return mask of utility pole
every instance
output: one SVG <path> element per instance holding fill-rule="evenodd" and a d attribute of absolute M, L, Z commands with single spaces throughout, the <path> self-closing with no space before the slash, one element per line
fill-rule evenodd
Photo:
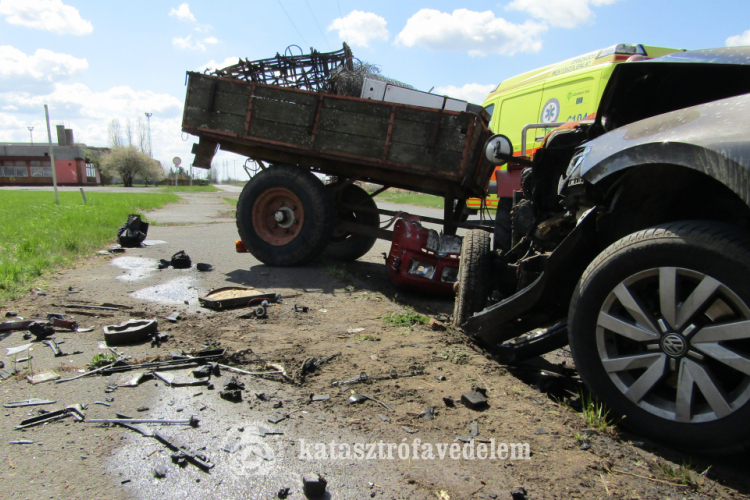
<path fill-rule="evenodd" d="M 59 205 L 59 197 L 57 185 L 56 169 L 52 139 L 51 133 L 49 116 L 47 103 L 44 105 L 45 111 L 46 121 L 48 134 L 49 146 L 49 154 L 51 163 L 52 171 L 53 183 L 55 195 L 55 203 Z"/>
<path fill-rule="evenodd" d="M 28 131 L 29 129 L 30 135 L 31 145 L 33 145 L 33 131 L 34 127 L 32 125 L 31 127 L 27 127 Z"/>
<path fill-rule="evenodd" d="M 148 129 L 148 143 L 149 155 L 152 159 L 153 158 L 152 153 L 151 130 L 150 123 L 150 119 L 153 113 L 146 112 L 145 115 L 147 117 Z"/>

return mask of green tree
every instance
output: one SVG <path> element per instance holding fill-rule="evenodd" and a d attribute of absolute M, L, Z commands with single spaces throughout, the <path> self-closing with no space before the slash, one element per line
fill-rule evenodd
<path fill-rule="evenodd" d="M 119 146 L 113 148 L 111 153 L 104 155 L 101 160 L 101 166 L 102 172 L 106 175 L 116 175 L 122 178 L 125 187 L 132 187 L 134 178 L 139 177 L 145 181 L 154 180 L 158 180 L 164 175 L 161 167 L 158 162 L 150 158 L 149 155 L 140 151 L 134 146 Z"/>

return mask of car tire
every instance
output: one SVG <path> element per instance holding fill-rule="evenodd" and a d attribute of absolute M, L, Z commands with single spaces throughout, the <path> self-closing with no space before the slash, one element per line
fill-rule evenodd
<path fill-rule="evenodd" d="M 750 444 L 750 318 L 750 237 L 729 225 L 702 221 L 689 221 L 662 225 L 626 236 L 611 245 L 589 265 L 578 283 L 571 301 L 568 319 L 570 345 L 576 366 L 585 384 L 611 411 L 610 415 L 632 430 L 650 438 L 688 450 L 715 453 L 741 451 Z"/>
<path fill-rule="evenodd" d="M 337 219 L 360 224 L 373 228 L 378 228 L 380 224 L 380 218 L 377 212 L 377 204 L 369 194 L 362 188 L 353 184 L 345 187 L 341 195 L 340 204 L 345 204 L 360 207 L 364 210 L 345 209 L 340 207 L 336 208 Z M 357 234 L 334 228 L 329 244 L 326 248 L 325 253 L 333 258 L 346 261 L 353 261 L 366 254 L 375 244 L 377 237 L 363 234 Z"/>
<path fill-rule="evenodd" d="M 490 258 L 490 235 L 484 230 L 469 230 L 463 240 L 459 265 L 457 288 L 454 306 L 453 322 L 455 326 L 461 326 L 476 312 L 480 311 L 485 307 L 489 290 Z"/>
<path fill-rule="evenodd" d="M 332 200 L 323 183 L 307 169 L 289 165 L 275 165 L 254 176 L 245 186 L 238 200 L 237 213 L 237 226 L 239 234 L 247 250 L 260 261 L 270 266 L 290 266 L 301 265 L 320 255 L 327 246 L 331 236 L 335 219 Z M 279 213 L 281 220 L 275 219 Z"/>

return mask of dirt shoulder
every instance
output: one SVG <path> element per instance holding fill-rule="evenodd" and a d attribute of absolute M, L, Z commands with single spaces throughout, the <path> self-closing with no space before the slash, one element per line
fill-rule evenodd
<path fill-rule="evenodd" d="M 225 401 L 219 395 L 229 371 L 212 380 L 215 387 L 168 387 L 158 379 L 108 392 L 109 377 L 96 376 L 62 384 L 48 382 L 33 386 L 20 377 L 0 382 L 4 403 L 35 397 L 59 401 L 46 407 L 3 408 L 0 474 L 5 498 L 175 498 L 210 492 L 221 498 L 275 498 L 279 489 L 290 487 L 290 498 L 302 498 L 301 475 L 323 473 L 333 498 L 511 498 L 510 491 L 523 486 L 529 498 L 739 498 L 747 495 L 746 456 L 717 459 L 683 455 L 615 429 L 594 431 L 574 408 L 579 384 L 566 350 L 522 366 L 505 367 L 448 325 L 392 326 L 383 318 L 413 312 L 434 316 L 452 311 L 451 299 L 410 295 L 392 288 L 372 255 L 362 262 L 340 265 L 323 260 L 299 269 L 267 268 L 245 254 L 234 254 L 235 224 L 190 219 L 191 209 L 206 217 L 220 211 L 222 192 L 185 195 L 183 226 L 152 226 L 148 238 L 166 242 L 112 256 L 96 256 L 54 277 L 43 295 L 30 294 L 4 306 L 26 317 L 45 317 L 47 312 L 65 312 L 64 304 L 110 302 L 133 308 L 107 312 L 111 317 L 74 316 L 91 333 L 57 332 L 65 356 L 55 358 L 47 346 L 36 344 L 32 353 L 34 371 L 56 370 L 64 377 L 73 375 L 101 350 L 101 327 L 136 317 L 155 317 L 170 339 L 158 346 L 145 343 L 117 349 L 135 359 L 167 358 L 172 352 L 190 352 L 207 345 L 223 347 L 232 355 L 225 363 L 250 371 L 267 369 L 267 363 L 282 364 L 295 382 L 237 374 L 245 386 L 240 403 Z M 162 431 L 205 453 L 216 465 L 208 474 L 191 465 L 179 468 L 161 443 L 126 429 L 74 422 L 71 418 L 22 431 L 13 429 L 21 420 L 37 414 L 38 408 L 55 409 L 74 403 L 87 404 L 86 418 L 112 417 L 116 412 L 138 417 L 183 418 L 195 413 L 202 421 L 198 428 L 170 426 Z M 210 311 L 197 305 L 197 297 L 214 287 L 242 284 L 288 297 L 269 308 L 268 319 L 240 318 L 247 310 Z M 433 445 L 435 459 L 422 458 L 423 447 L 401 459 L 394 448 L 391 459 L 307 457 L 305 445 L 376 443 L 414 446 L 414 439 Z M 479 444 L 529 444 L 529 460 L 477 458 Z M 214 271 L 155 269 L 155 262 L 183 249 L 197 262 L 211 262 Z M 473 437 L 475 458 L 438 458 L 438 444 L 464 446 Z M 477 411 L 459 402 L 474 385 L 486 389 L 488 405 Z M 0 334 L 0 347 L 13 347 L 29 342 L 18 332 Z M 308 358 L 321 358 L 336 356 L 304 376 L 298 371 Z M 362 374 L 383 379 L 333 386 L 331 382 L 351 379 Z M 369 400 L 349 404 L 352 394 L 364 394 L 386 405 Z M 167 467 L 167 477 L 156 480 L 152 471 L 159 465 Z M 174 324 L 163 318 L 176 310 L 182 317 Z M 257 437 L 260 427 L 284 433 Z M 176 217 L 174 208 L 148 217 Z M 190 379 L 189 370 L 175 370 L 174 377 Z M 326 401 L 311 401 L 310 395 L 329 395 Z M 681 466 L 690 462 L 693 472 L 681 474 Z M 424 373 L 416 376 L 389 378 L 395 374 Z M 309 312 L 296 312 L 294 305 L 306 306 Z M 31 440 L 33 444 L 8 444 L 16 440 Z M 456 405 L 447 407 L 444 398 L 452 398 Z"/>

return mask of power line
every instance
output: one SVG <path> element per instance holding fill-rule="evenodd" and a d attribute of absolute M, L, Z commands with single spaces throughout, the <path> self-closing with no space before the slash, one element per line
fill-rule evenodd
<path fill-rule="evenodd" d="M 333 50 L 326 37 L 314 14 L 314 13 L 308 1 L 309 0 L 305 0 L 309 10 L 310 10 L 312 16 L 323 37 L 330 50 Z"/>
<path fill-rule="evenodd" d="M 344 19 L 341 9 L 340 5 L 339 0 L 337 0 L 337 4 L 340 15 L 340 18 L 342 22 L 342 26 L 344 29 L 346 41 L 348 42 L 348 34 L 345 26 Z"/>
<path fill-rule="evenodd" d="M 283 6 L 281 2 L 281 0 L 277 0 L 277 1 L 286 15 L 290 22 L 293 26 L 306 45 L 310 45 L 306 40 L 299 30 L 296 26 L 292 19 L 289 15 L 285 8 Z"/>

